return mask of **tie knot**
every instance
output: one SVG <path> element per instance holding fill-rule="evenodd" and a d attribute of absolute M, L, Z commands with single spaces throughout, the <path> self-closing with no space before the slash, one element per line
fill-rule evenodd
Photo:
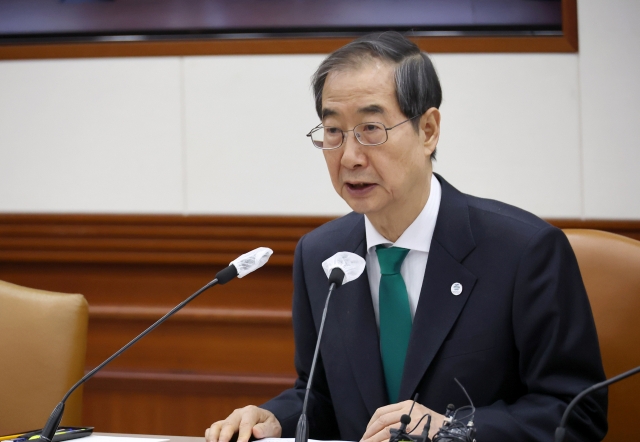
<path fill-rule="evenodd" d="M 408 249 L 396 247 L 389 247 L 377 246 L 376 251 L 382 275 L 386 275 L 399 274 L 403 260 L 404 260 L 410 250 Z"/>

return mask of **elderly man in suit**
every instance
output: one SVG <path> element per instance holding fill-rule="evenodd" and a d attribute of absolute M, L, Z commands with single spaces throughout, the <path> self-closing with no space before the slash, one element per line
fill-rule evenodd
<path fill-rule="evenodd" d="M 467 400 L 453 380 L 459 379 L 476 405 L 475 422 L 478 442 L 549 441 L 569 401 L 583 389 L 604 379 L 595 327 L 577 263 L 564 233 L 529 213 L 506 204 L 462 194 L 431 170 L 440 131 L 441 88 L 429 57 L 398 33 L 389 32 L 362 37 L 331 54 L 320 66 L 313 80 L 317 111 L 322 122 L 308 134 L 316 148 L 322 149 L 334 188 L 354 211 L 317 229 L 301 238 L 295 253 L 293 313 L 298 378 L 294 387 L 259 407 L 250 406 L 234 411 L 226 420 L 214 423 L 206 432 L 207 442 L 226 442 L 239 431 L 239 442 L 266 437 L 293 437 L 301 409 L 328 285 L 321 263 L 338 251 L 349 251 L 366 258 L 366 273 L 340 289 L 330 304 L 308 411 L 311 438 L 377 441 L 389 439 L 389 428 L 398 427 L 401 415 L 408 412 L 415 392 L 420 394 L 413 411 L 414 422 L 427 412 L 432 416 L 431 437 L 442 424 L 447 404 L 467 405 Z M 567 439 L 577 441 L 600 441 L 606 433 L 606 392 L 589 396 L 573 413 Z"/>

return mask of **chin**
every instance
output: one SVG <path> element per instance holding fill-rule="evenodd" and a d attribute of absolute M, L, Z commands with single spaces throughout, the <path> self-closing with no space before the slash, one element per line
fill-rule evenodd
<path fill-rule="evenodd" d="M 373 189 L 373 192 L 359 197 L 353 195 L 344 187 L 340 195 L 353 211 L 363 214 L 369 214 L 380 209 L 381 201 L 379 189 Z"/>
<path fill-rule="evenodd" d="M 360 199 L 355 199 L 355 200 L 351 198 L 347 199 L 345 197 L 345 201 L 353 211 L 361 214 L 365 214 L 365 215 L 374 211 L 373 205 L 368 201 Z"/>

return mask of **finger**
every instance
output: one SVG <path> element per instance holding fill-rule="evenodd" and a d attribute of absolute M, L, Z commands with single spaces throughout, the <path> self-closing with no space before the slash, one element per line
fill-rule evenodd
<path fill-rule="evenodd" d="M 239 432 L 237 442 L 248 442 L 248 441 L 252 434 L 252 431 L 255 425 L 260 422 L 257 407 L 246 407 L 243 411 L 240 423 L 238 428 Z"/>
<path fill-rule="evenodd" d="M 397 411 L 402 409 L 405 403 L 401 402 L 402 403 L 397 403 L 378 408 L 374 414 L 371 418 L 367 426 L 367 429 L 374 422 L 382 415 L 392 412 Z"/>
<path fill-rule="evenodd" d="M 207 442 L 217 442 L 219 434 L 222 421 L 218 421 L 211 425 L 205 432 L 205 437 Z"/>
<path fill-rule="evenodd" d="M 256 439 L 260 439 L 269 437 L 270 438 L 279 438 L 281 435 L 281 429 L 279 424 L 275 426 L 273 422 L 267 422 L 258 424 L 253 427 L 253 434 Z"/>
<path fill-rule="evenodd" d="M 405 410 L 400 409 L 395 411 L 390 411 L 384 414 L 382 414 L 374 421 L 370 425 L 366 430 L 363 436 L 363 440 L 369 438 L 383 430 L 388 427 L 392 426 L 399 427 L 401 415 L 405 414 Z"/>
<path fill-rule="evenodd" d="M 253 427 L 252 432 L 253 436 L 257 439 L 262 439 L 266 437 L 275 437 L 273 436 L 269 436 L 270 430 L 269 432 L 268 424 L 264 423 L 260 423 L 262 424 L 258 424 Z"/>
<path fill-rule="evenodd" d="M 270 412 L 265 410 L 259 409 L 261 416 L 259 420 L 262 421 L 253 427 L 253 435 L 259 439 L 263 438 L 268 437 L 280 438 L 282 434 L 282 428 L 279 422 L 275 416 Z"/>
<path fill-rule="evenodd" d="M 241 410 L 235 410 L 226 420 L 222 421 L 222 423 L 217 440 L 217 442 L 227 442 L 231 439 L 238 429 L 241 417 Z"/>
<path fill-rule="evenodd" d="M 372 435 L 365 438 L 364 435 L 361 442 L 381 442 L 386 441 L 390 439 L 390 428 L 394 428 L 391 426 L 387 427 L 385 427 L 379 431 Z"/>

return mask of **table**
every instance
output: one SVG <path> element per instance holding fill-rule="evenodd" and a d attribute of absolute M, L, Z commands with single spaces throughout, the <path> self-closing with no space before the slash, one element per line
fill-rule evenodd
<path fill-rule="evenodd" d="M 206 438 L 202 437 L 176 436 L 160 435 L 134 434 L 108 433 L 94 432 L 93 434 L 95 435 L 119 437 L 124 437 L 147 438 L 161 438 L 168 439 L 172 442 L 204 442 Z"/>

